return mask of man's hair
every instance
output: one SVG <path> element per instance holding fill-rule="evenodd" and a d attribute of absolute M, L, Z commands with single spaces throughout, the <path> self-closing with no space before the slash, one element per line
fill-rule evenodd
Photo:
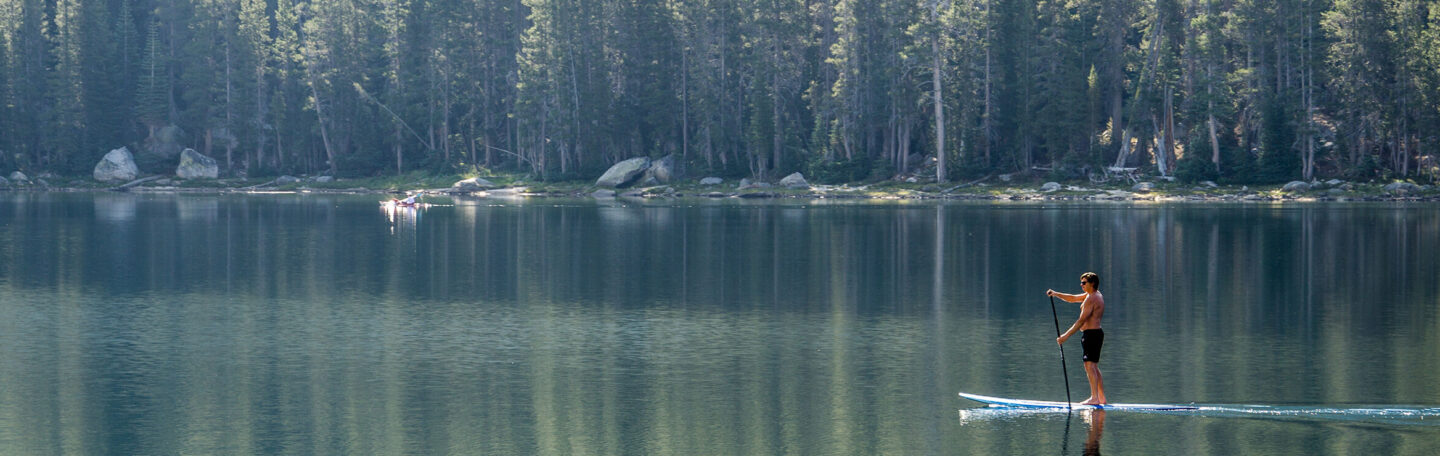
<path fill-rule="evenodd" d="M 1081 275 L 1081 279 L 1091 284 L 1098 290 L 1100 286 L 1100 280 L 1099 276 L 1095 273 L 1091 272 L 1087 272 Z"/>

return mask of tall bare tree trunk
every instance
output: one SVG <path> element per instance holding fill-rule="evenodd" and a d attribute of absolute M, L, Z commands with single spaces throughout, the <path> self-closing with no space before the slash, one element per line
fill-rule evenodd
<path fill-rule="evenodd" d="M 1207 122 L 1212 152 L 1211 160 L 1215 167 L 1217 172 L 1219 172 L 1220 168 L 1221 157 L 1220 148 L 1218 144 L 1216 121 L 1212 111 L 1208 116 Z"/>
<path fill-rule="evenodd" d="M 984 164 L 987 168 L 992 162 L 991 152 L 992 146 L 991 122 L 992 114 L 992 97 L 991 93 L 992 87 L 992 56 L 991 52 L 992 44 L 991 39 L 992 35 L 991 16 L 992 4 L 987 0 L 986 7 L 985 61 L 984 68 L 984 105 L 981 123 L 981 136 L 984 152 Z"/>
<path fill-rule="evenodd" d="M 936 149 L 937 166 L 936 171 L 936 180 L 940 183 L 946 182 L 947 157 L 945 151 L 945 129 L 943 96 L 941 86 L 941 67 L 942 55 L 940 51 L 939 31 L 932 39 L 932 81 L 933 101 L 935 113 Z M 932 6 L 932 19 L 938 27 L 939 21 L 939 8 L 940 4 L 937 0 Z"/>
<path fill-rule="evenodd" d="M 224 47 L 225 71 L 225 121 L 226 137 L 234 137 L 232 115 L 232 79 L 231 72 L 232 68 L 230 43 L 227 41 Z M 234 141 L 227 140 L 225 144 L 226 154 L 226 164 L 227 172 L 233 173 L 233 146 Z"/>
<path fill-rule="evenodd" d="M 1166 142 L 1166 162 L 1167 166 L 1162 175 L 1167 175 L 1175 170 L 1177 160 L 1176 151 L 1176 140 L 1174 120 L 1173 90 L 1167 90 L 1165 97 L 1164 131 Z"/>
<path fill-rule="evenodd" d="M 681 88 L 682 114 L 682 159 L 679 161 L 683 164 L 688 162 L 689 131 L 688 122 L 689 117 L 688 112 L 688 74 L 689 70 L 688 59 L 688 51 L 682 50 Z"/>
<path fill-rule="evenodd" d="M 774 62 L 776 65 L 772 70 L 772 100 L 773 122 L 773 142 L 772 157 L 773 161 L 770 170 L 778 170 L 781 164 L 782 130 L 781 99 L 779 81 L 779 47 L 778 38 L 774 48 Z"/>
<path fill-rule="evenodd" d="M 256 111 L 254 121 L 256 130 L 257 140 L 254 153 L 257 167 L 263 167 L 264 161 L 264 153 L 266 138 L 264 119 L 266 114 L 264 74 L 264 65 L 257 65 L 256 72 Z"/>
<path fill-rule="evenodd" d="M 309 76 L 310 88 L 315 102 L 314 104 L 320 131 L 330 172 L 333 177 L 338 171 L 335 153 L 328 134 L 327 123 L 324 112 L 322 100 L 316 88 L 316 82 L 312 70 Z"/>

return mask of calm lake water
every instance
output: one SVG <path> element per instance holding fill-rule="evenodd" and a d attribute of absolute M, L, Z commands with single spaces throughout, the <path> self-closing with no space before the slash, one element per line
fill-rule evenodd
<path fill-rule="evenodd" d="M 387 213 L 372 196 L 0 193 L 0 454 L 39 454 L 1077 454 L 1094 450 L 1115 454 L 1438 454 L 1440 443 L 1440 208 L 1432 204 L 1210 204 L 731 201 L 458 200 L 453 205 Z M 1111 401 L 1208 405 L 1199 412 L 1030 413 L 981 408 L 956 392 L 1056 401 L 1066 397 L 1046 288 L 1076 293 L 1084 271 L 1099 272 L 1106 297 L 1104 375 Z M 1077 339 L 1067 344 L 1069 385 L 1077 401 L 1088 394 Z M 1062 306 L 1062 326 L 1074 320 L 1079 306 Z"/>

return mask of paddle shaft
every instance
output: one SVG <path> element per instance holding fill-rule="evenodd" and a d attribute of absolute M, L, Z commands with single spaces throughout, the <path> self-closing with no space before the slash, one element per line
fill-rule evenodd
<path fill-rule="evenodd" d="M 1068 382 L 1068 370 L 1065 363 L 1065 357 L 1063 349 L 1063 344 L 1059 344 L 1060 352 L 1061 356 L 1062 374 L 1064 376 L 1067 398 L 1067 409 L 1070 408 L 1071 401 L 1070 388 Z M 1050 303 L 1052 307 L 1052 316 L 1054 319 L 1057 339 L 1060 335 L 1060 331 L 1058 321 L 1058 314 L 1055 307 L 1053 296 L 1050 296 Z"/>

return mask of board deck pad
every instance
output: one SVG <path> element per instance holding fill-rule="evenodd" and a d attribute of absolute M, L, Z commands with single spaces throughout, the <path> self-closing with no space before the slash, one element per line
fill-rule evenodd
<path fill-rule="evenodd" d="M 978 395 L 961 392 L 959 396 L 975 401 L 988 404 L 993 407 L 1027 408 L 1046 409 L 1094 409 L 1117 410 L 1145 410 L 1164 411 L 1187 410 L 1198 410 L 1199 407 L 1191 405 L 1161 404 L 1119 404 L 1115 403 L 1100 405 L 1085 405 L 1078 403 L 1070 403 L 1068 407 L 1066 402 L 1013 399 Z"/>

